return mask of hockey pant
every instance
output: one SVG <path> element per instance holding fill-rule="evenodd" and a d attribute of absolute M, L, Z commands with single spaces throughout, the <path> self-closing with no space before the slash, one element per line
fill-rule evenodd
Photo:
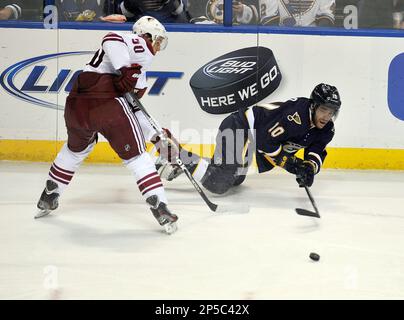
<path fill-rule="evenodd" d="M 198 158 L 198 161 L 193 161 L 194 165 L 189 166 L 195 179 L 201 182 L 206 189 L 213 193 L 222 194 L 228 191 L 231 187 L 239 185 L 244 182 L 248 168 L 251 162 L 254 148 L 253 144 L 248 142 L 252 140 L 248 128 L 237 112 L 225 118 L 219 127 L 219 131 L 216 137 L 216 145 L 213 158 L 209 159 L 203 158 Z M 189 153 L 185 151 L 181 153 L 181 159 L 189 157 Z"/>
<path fill-rule="evenodd" d="M 145 134 L 147 140 L 154 133 L 141 112 L 131 112 L 130 107 L 123 98 L 110 100 L 108 104 L 102 105 L 98 108 L 100 112 L 92 113 L 97 117 L 109 117 L 115 121 L 111 126 L 105 126 L 101 128 L 91 128 L 88 130 L 77 129 L 76 113 L 67 108 L 68 115 L 66 116 L 69 137 L 69 141 L 75 147 L 70 149 L 67 143 L 61 149 L 51 167 L 49 174 L 50 178 L 58 184 L 58 193 L 62 193 L 72 179 L 75 172 L 93 149 L 96 143 L 95 139 L 98 129 L 108 140 L 112 147 L 135 177 L 140 191 L 142 195 L 145 199 L 152 195 L 157 195 L 161 201 L 167 204 L 167 200 L 162 183 L 155 167 L 154 162 L 146 151 L 144 146 Z M 90 126 L 94 123 L 109 123 L 105 121 L 96 121 L 100 119 L 90 117 Z M 90 144 L 86 146 L 85 142 L 93 129 L 94 134 Z M 132 138 L 131 144 L 132 148 L 126 150 L 124 141 Z M 105 106 L 106 112 L 102 112 Z M 107 114 L 111 110 L 111 115 Z M 73 128 L 71 124 L 75 125 Z"/>

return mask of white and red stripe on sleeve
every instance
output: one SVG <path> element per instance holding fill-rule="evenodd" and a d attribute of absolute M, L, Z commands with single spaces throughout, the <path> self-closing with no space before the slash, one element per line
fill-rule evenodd
<path fill-rule="evenodd" d="M 115 41 L 124 43 L 126 46 L 126 44 L 121 36 L 115 33 L 109 33 L 105 36 L 104 37 L 102 43 L 103 46 L 105 42 L 110 41 Z"/>

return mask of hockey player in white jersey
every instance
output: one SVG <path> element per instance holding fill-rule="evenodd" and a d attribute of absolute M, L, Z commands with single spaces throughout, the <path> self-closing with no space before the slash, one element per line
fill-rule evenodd
<path fill-rule="evenodd" d="M 146 151 L 145 140 L 150 141 L 155 133 L 141 111 L 135 106 L 130 106 L 123 95 L 134 90 L 140 99 L 146 90 L 146 73 L 156 53 L 165 48 L 168 40 L 164 26 L 154 18 L 146 16 L 139 19 L 133 26 L 133 33 L 109 33 L 104 37 L 100 48 L 78 77 L 67 99 L 64 113 L 68 137 L 67 141 L 59 152 L 50 169 L 45 188 L 37 204 L 39 211 L 35 218 L 43 217 L 58 207 L 59 198 L 72 179 L 75 172 L 93 149 L 97 141 L 97 133 L 102 134 L 135 177 L 140 191 L 158 222 L 170 233 L 175 231 L 178 217 L 170 212 L 167 207 L 167 200 L 163 186 L 155 167 L 154 162 Z"/>
<path fill-rule="evenodd" d="M 325 26 L 325 27 L 334 25 L 335 19 L 334 15 L 335 7 L 335 0 L 259 0 L 260 6 L 260 18 L 261 24 L 266 25 L 295 26 Z"/>

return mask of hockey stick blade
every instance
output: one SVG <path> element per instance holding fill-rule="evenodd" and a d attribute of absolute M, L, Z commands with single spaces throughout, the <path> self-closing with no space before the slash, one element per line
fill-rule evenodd
<path fill-rule="evenodd" d="M 213 203 L 208 199 L 206 195 L 203 191 L 199 185 L 192 176 L 192 175 L 185 166 L 179 158 L 176 159 L 178 165 L 180 166 L 194 187 L 199 194 L 208 206 L 211 211 L 216 212 L 218 208 L 218 205 Z"/>
<path fill-rule="evenodd" d="M 313 217 L 318 218 L 320 218 L 320 215 L 318 213 L 314 212 L 304 209 L 300 208 L 296 208 L 295 210 L 297 214 L 305 216 Z"/>
<path fill-rule="evenodd" d="M 211 211 L 216 212 L 218 208 L 218 205 L 215 204 L 207 201 L 206 202 Z"/>

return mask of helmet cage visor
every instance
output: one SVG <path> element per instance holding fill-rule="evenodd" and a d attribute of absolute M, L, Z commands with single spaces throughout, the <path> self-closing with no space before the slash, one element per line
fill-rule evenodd
<path fill-rule="evenodd" d="M 333 104 L 326 103 L 322 103 L 318 104 L 314 103 L 313 113 L 314 117 L 317 111 L 318 113 L 318 109 L 320 109 L 320 112 L 327 113 L 329 113 L 330 117 L 330 121 L 331 119 L 334 123 L 335 122 L 338 116 L 340 108 L 337 106 Z"/>

